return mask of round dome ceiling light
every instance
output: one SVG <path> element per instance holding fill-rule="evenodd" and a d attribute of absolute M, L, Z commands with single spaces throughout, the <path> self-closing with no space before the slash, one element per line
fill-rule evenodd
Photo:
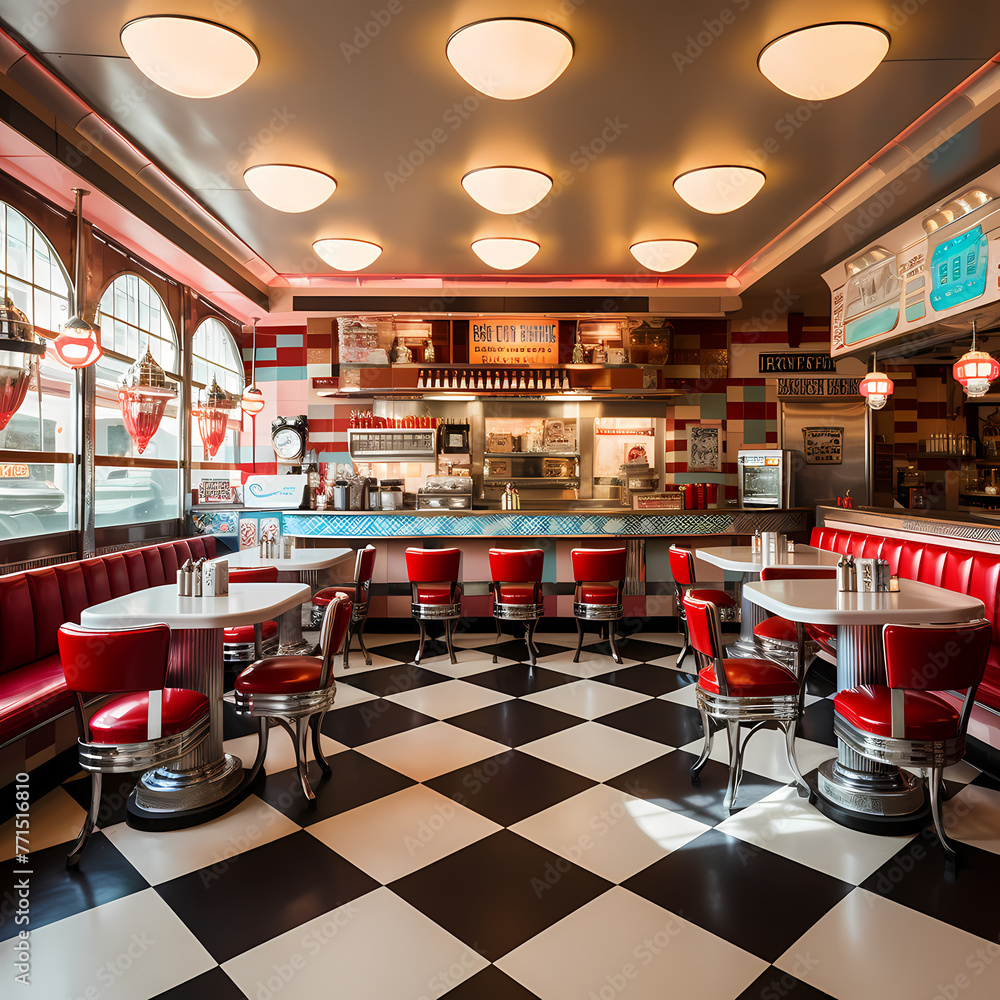
<path fill-rule="evenodd" d="M 531 96 L 545 89 L 559 77 L 570 63 L 574 50 L 572 38 L 563 30 L 545 22 L 526 18 L 496 18 L 471 23 L 458 29 L 449 37 L 446 47 L 447 58 L 462 78 L 482 94 L 502 100 L 516 100 Z"/>
<path fill-rule="evenodd" d="M 722 214 L 734 211 L 749 203 L 763 187 L 765 176 L 759 169 L 736 165 L 718 165 L 691 170 L 681 174 L 674 180 L 673 185 L 678 195 L 690 206 L 702 212 L 712 214 Z"/>
<path fill-rule="evenodd" d="M 512 166 L 495 166 L 474 169 L 463 176 L 462 184 L 467 193 L 482 207 L 494 213 L 510 215 L 527 211 L 541 201 L 552 190 L 553 182 L 551 177 L 539 171 L 528 168 Z"/>
<path fill-rule="evenodd" d="M 692 258 L 698 247 L 697 243 L 687 240 L 675 240 L 654 240 L 639 242 L 630 246 L 630 251 L 637 261 L 650 270 L 660 272 L 672 271 L 682 266 Z"/>
<path fill-rule="evenodd" d="M 890 35 L 881 28 L 863 22 L 833 22 L 813 25 L 790 32 L 771 41 L 758 56 L 758 69 L 777 88 L 797 98 L 820 101 L 840 96 L 861 84 L 878 66 L 889 51 Z"/>
<path fill-rule="evenodd" d="M 328 174 L 311 168 L 289 164 L 263 164 L 250 167 L 244 171 L 243 178 L 251 192 L 263 203 L 277 210 L 288 213 L 299 213 L 311 210 L 324 203 L 335 192 L 337 185 L 336 180 Z"/>
<path fill-rule="evenodd" d="M 199 18 L 177 15 L 150 15 L 129 21 L 121 30 L 121 41 L 126 52 L 138 69 L 153 82 L 164 89 L 180 96 L 200 99 L 221 96 L 239 87 L 253 74 L 259 63 L 259 51 L 245 36 L 225 26 Z"/>
<path fill-rule="evenodd" d="M 480 259 L 489 266 L 501 270 L 512 270 L 527 264 L 536 254 L 541 247 L 538 243 L 530 240 L 514 238 L 485 238 L 474 241 L 471 245 L 473 250 Z"/>
<path fill-rule="evenodd" d="M 355 271 L 364 269 L 374 262 L 382 254 L 382 248 L 376 244 L 366 241 L 354 239 L 329 238 L 317 240 L 313 244 L 313 248 L 317 255 L 332 268 L 342 271 Z"/>

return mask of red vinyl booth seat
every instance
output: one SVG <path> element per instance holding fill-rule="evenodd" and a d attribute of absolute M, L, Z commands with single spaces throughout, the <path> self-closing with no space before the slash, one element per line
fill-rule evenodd
<path fill-rule="evenodd" d="M 31 730 L 72 709 L 73 697 L 66 687 L 57 642 L 58 629 L 65 622 L 79 623 L 83 609 L 121 595 L 175 581 L 179 557 L 216 557 L 215 538 L 206 537 L 171 542 L 0 577 L 0 747 L 14 741 Z"/>
<path fill-rule="evenodd" d="M 985 609 L 984 616 L 992 624 L 993 636 L 984 677 L 977 691 L 976 702 L 1000 712 L 1000 615 L 997 608 L 1000 595 L 1000 554 L 980 551 L 972 547 L 946 546 L 917 540 L 886 536 L 867 531 L 854 531 L 817 527 L 811 532 L 810 545 L 828 550 L 843 553 L 877 555 L 889 562 L 890 570 L 903 579 L 915 580 L 970 595 L 982 601 Z"/>

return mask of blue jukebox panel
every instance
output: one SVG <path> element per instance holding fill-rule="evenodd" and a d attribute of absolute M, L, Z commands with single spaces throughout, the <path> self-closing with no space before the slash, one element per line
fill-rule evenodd
<path fill-rule="evenodd" d="M 936 311 L 945 310 L 981 297 L 985 291 L 988 253 L 988 241 L 979 225 L 960 235 L 940 244 L 934 249 L 931 260 L 932 289 L 929 297 L 932 308 Z"/>

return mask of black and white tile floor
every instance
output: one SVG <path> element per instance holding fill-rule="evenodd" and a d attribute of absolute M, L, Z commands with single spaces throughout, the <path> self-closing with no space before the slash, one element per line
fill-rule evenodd
<path fill-rule="evenodd" d="M 964 848 L 958 879 L 946 880 L 941 849 L 932 833 L 884 839 L 835 826 L 794 793 L 778 733 L 760 732 L 750 745 L 737 813 L 725 815 L 723 739 L 695 787 L 688 771 L 701 738 L 690 675 L 673 669 L 677 636 L 647 634 L 624 643 L 625 666 L 617 667 L 596 642 L 573 664 L 574 637 L 544 634 L 536 670 L 517 662 L 524 645 L 504 640 L 493 665 L 493 636 L 461 635 L 456 666 L 438 651 L 419 668 L 406 665 L 416 646 L 410 636 L 371 636 L 373 666 L 355 656 L 323 728 L 334 775 L 320 783 L 314 809 L 302 801 L 287 737 L 274 733 L 261 788 L 228 815 L 197 828 L 161 834 L 137 832 L 123 824 L 123 789 L 107 785 L 101 824 L 76 874 L 64 871 L 64 855 L 82 820 L 87 780 L 70 780 L 35 803 L 32 812 L 32 984 L 22 994 L 35 1000 L 292 998 L 502 1000 L 600 1000 L 677 997 L 699 1000 L 981 998 L 1000 996 L 1000 787 L 965 764 L 950 770 L 947 823 Z M 797 750 L 804 772 L 833 754 L 831 685 L 816 677 Z M 12 891 L 5 887 L 0 916 L 0 977 L 13 981 Z M 14 886 L 13 821 L 0 828 L 2 886 Z M 257 737 L 234 731 L 225 748 L 251 761 Z M 21 996 L 5 982 L 0 996 Z"/>

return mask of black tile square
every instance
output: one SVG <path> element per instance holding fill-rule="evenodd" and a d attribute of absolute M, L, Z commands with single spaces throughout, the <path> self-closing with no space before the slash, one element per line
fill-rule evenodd
<path fill-rule="evenodd" d="M 836 747 L 837 741 L 834 732 L 834 702 L 830 699 L 823 698 L 806 708 L 796 727 L 796 735 L 810 741 Z"/>
<path fill-rule="evenodd" d="M 423 782 L 428 786 L 504 826 L 508 826 L 581 792 L 594 785 L 595 781 L 516 750 L 511 750 Z"/>
<path fill-rule="evenodd" d="M 409 663 L 399 666 L 364 671 L 350 675 L 350 685 L 376 695 L 383 697 L 450 680 L 450 677 Z"/>
<path fill-rule="evenodd" d="M 666 693 L 675 691 L 696 681 L 696 676 L 667 667 L 643 663 L 635 666 L 618 668 L 612 672 L 593 678 L 597 681 L 656 697 Z"/>
<path fill-rule="evenodd" d="M 466 681 L 490 688 L 515 697 L 520 697 L 579 680 L 578 677 L 540 666 L 532 667 L 526 664 L 517 663 L 499 666 L 481 673 L 465 677 Z"/>
<path fill-rule="evenodd" d="M 617 644 L 619 651 L 624 658 L 646 662 L 663 658 L 679 653 L 681 647 L 675 645 L 649 641 L 633 635 L 617 639 Z M 607 643 L 601 643 L 602 648 L 610 654 L 610 650 Z"/>
<path fill-rule="evenodd" d="M 370 651 L 386 658 L 398 660 L 401 664 L 411 664 L 419 648 L 419 638 L 415 635 L 413 639 L 392 642 L 374 646 L 369 643 L 367 633 L 364 640 Z M 448 657 L 448 651 L 446 643 L 443 637 L 433 637 L 429 635 L 426 642 L 422 662 L 438 656 Z"/>
<path fill-rule="evenodd" d="M 837 688 L 836 677 L 836 666 L 822 659 L 817 659 L 807 673 L 806 678 L 806 689 L 807 693 L 823 698 L 827 698 L 836 692 Z"/>
<path fill-rule="evenodd" d="M 325 776 L 316 761 L 310 761 L 307 771 L 316 798 L 311 805 L 305 798 L 295 768 L 267 775 L 256 794 L 296 823 L 306 826 L 391 794 L 417 782 L 354 750 L 349 750 L 328 756 L 333 773 Z"/>
<path fill-rule="evenodd" d="M 246 1000 L 246 996 L 221 968 L 217 967 L 207 972 L 154 997 L 153 1000 Z"/>
<path fill-rule="evenodd" d="M 853 889 L 852 885 L 712 829 L 623 883 L 624 887 L 675 913 L 770 963 L 774 961 Z M 788 891 L 794 888 L 794 903 L 789 901 Z"/>
<path fill-rule="evenodd" d="M 675 747 L 685 745 L 703 737 L 703 732 L 700 714 L 695 708 L 657 699 L 642 702 L 599 718 L 601 724 Z"/>
<path fill-rule="evenodd" d="M 71 871 L 66 870 L 66 858 L 74 841 L 31 852 L 28 864 L 20 864 L 13 858 L 0 863 L 0 897 L 6 905 L 0 906 L 0 941 L 15 937 L 24 927 L 15 923 L 15 910 L 6 904 L 12 899 L 16 903 L 14 892 L 20 880 L 27 880 L 30 894 L 30 931 L 64 918 L 148 888 L 149 884 L 100 831 L 92 835 L 77 867 Z M 24 875 L 25 868 L 33 874 Z"/>
<path fill-rule="evenodd" d="M 480 647 L 481 652 L 489 656 L 495 655 L 516 662 L 527 663 L 529 658 L 526 642 L 522 635 L 522 626 L 516 626 L 515 636 L 497 643 L 495 640 L 487 645 Z M 534 637 L 534 645 L 536 649 L 536 659 L 566 651 L 567 647 L 539 641 L 537 633 Z"/>
<path fill-rule="evenodd" d="M 321 731 L 326 735 L 348 746 L 354 747 L 438 721 L 431 717 L 383 699 L 377 699 L 335 709 L 326 715 Z M 353 676 L 350 684 L 354 686 Z"/>
<path fill-rule="evenodd" d="M 303 830 L 231 858 L 226 864 L 204 868 L 156 886 L 157 891 L 219 964 L 303 923 L 376 889 L 380 884 Z"/>
<path fill-rule="evenodd" d="M 536 995 L 502 972 L 495 965 L 490 965 L 447 993 L 448 1000 L 539 1000 Z"/>
<path fill-rule="evenodd" d="M 493 962 L 610 888 L 611 883 L 504 829 L 389 885 L 392 891 Z"/>
<path fill-rule="evenodd" d="M 834 1000 L 831 996 L 779 969 L 771 966 L 738 996 L 735 1000 Z"/>
<path fill-rule="evenodd" d="M 712 826 L 728 818 L 729 814 L 723 804 L 728 778 L 728 766 L 710 759 L 700 772 L 697 785 L 691 783 L 690 768 L 697 756 L 679 749 L 621 774 L 604 783 L 635 796 L 652 802 L 673 812 Z M 737 810 L 751 805 L 781 787 L 780 783 L 745 770 L 738 790 Z"/>
<path fill-rule="evenodd" d="M 861 884 L 862 888 L 992 941 L 1000 940 L 1000 911 L 990 887 L 1000 886 L 1000 856 L 961 842 L 954 843 L 958 856 L 957 874 L 949 874 L 946 870 L 945 856 L 932 826 L 929 826 Z"/>
<path fill-rule="evenodd" d="M 140 771 L 124 774 L 103 774 L 101 802 L 97 823 L 98 828 L 105 828 L 126 820 L 126 802 L 141 776 Z M 91 791 L 91 779 L 89 774 L 83 773 L 81 777 L 71 779 L 60 786 L 68 794 L 85 810 L 89 810 Z"/>
<path fill-rule="evenodd" d="M 507 745 L 515 747 L 537 740 L 582 723 L 583 719 L 535 703 L 521 700 L 510 700 L 449 718 L 449 723 L 455 726 Z"/>

